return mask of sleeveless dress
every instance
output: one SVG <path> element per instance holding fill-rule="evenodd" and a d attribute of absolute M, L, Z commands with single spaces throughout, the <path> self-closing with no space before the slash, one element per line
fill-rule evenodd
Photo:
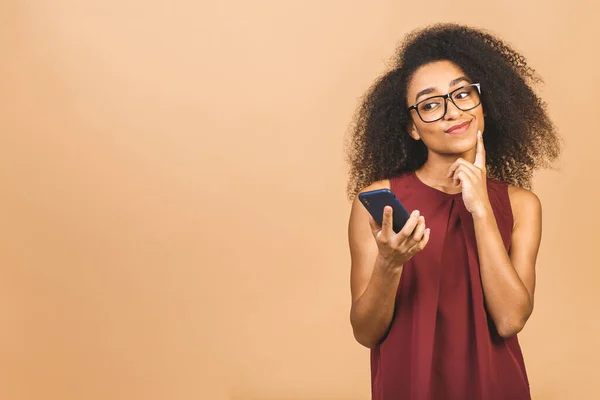
<path fill-rule="evenodd" d="M 499 336 L 493 322 L 486 312 L 480 275 L 476 241 L 472 216 L 465 207 L 461 194 L 448 194 L 427 185 L 412 171 L 390 178 L 392 191 L 409 212 L 418 209 L 425 218 L 426 226 L 431 228 L 430 241 L 424 249 L 405 264 L 396 296 L 394 316 L 386 336 L 371 351 L 371 384 L 372 400 L 531 400 L 528 379 L 520 346 L 516 335 L 506 339 Z M 505 247 L 509 250 L 513 219 L 507 183 L 487 178 L 488 194 Z"/>

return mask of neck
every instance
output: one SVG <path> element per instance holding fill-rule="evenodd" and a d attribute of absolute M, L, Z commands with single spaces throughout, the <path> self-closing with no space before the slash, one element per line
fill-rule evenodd
<path fill-rule="evenodd" d="M 447 177 L 448 172 L 453 163 L 459 158 L 462 158 L 468 162 L 473 163 L 475 159 L 475 153 L 471 151 L 464 154 L 458 155 L 442 155 L 429 152 L 427 161 L 416 172 L 423 181 L 429 185 L 432 186 L 444 189 L 450 189 L 450 191 L 455 191 L 456 187 L 453 183 L 452 177 Z"/>

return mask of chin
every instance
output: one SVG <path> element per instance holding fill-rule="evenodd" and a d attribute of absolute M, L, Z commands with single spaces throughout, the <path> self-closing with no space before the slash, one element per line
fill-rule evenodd
<path fill-rule="evenodd" d="M 461 156 L 467 153 L 472 150 L 476 144 L 476 142 L 474 146 L 472 140 L 466 140 L 462 142 L 464 143 L 454 143 L 453 145 L 446 147 L 442 153 L 444 153 L 448 155 L 454 155 Z"/>

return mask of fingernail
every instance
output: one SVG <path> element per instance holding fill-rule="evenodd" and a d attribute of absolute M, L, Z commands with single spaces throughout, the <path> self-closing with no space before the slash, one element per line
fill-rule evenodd
<path fill-rule="evenodd" d="M 415 214 L 417 217 L 421 215 L 420 214 L 419 210 L 415 210 Z"/>

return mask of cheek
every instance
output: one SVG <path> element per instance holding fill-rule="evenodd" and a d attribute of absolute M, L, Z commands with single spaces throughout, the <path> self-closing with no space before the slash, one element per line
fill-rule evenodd
<path fill-rule="evenodd" d="M 421 132 L 423 132 L 423 134 L 428 136 L 435 140 L 435 136 L 436 137 L 440 136 L 440 134 L 444 134 L 444 130 L 443 127 L 444 123 L 442 119 L 433 123 L 422 123 L 420 126 Z"/>
<path fill-rule="evenodd" d="M 444 132 L 440 124 L 436 122 L 437 123 L 424 124 L 426 123 L 416 124 L 417 129 L 422 141 L 427 147 L 434 148 L 438 147 L 437 143 L 440 143 L 444 141 Z"/>
<path fill-rule="evenodd" d="M 484 131 L 485 121 L 485 117 L 484 113 L 482 109 L 479 109 L 477 113 L 475 115 L 477 121 L 478 129 L 479 130 Z"/>

